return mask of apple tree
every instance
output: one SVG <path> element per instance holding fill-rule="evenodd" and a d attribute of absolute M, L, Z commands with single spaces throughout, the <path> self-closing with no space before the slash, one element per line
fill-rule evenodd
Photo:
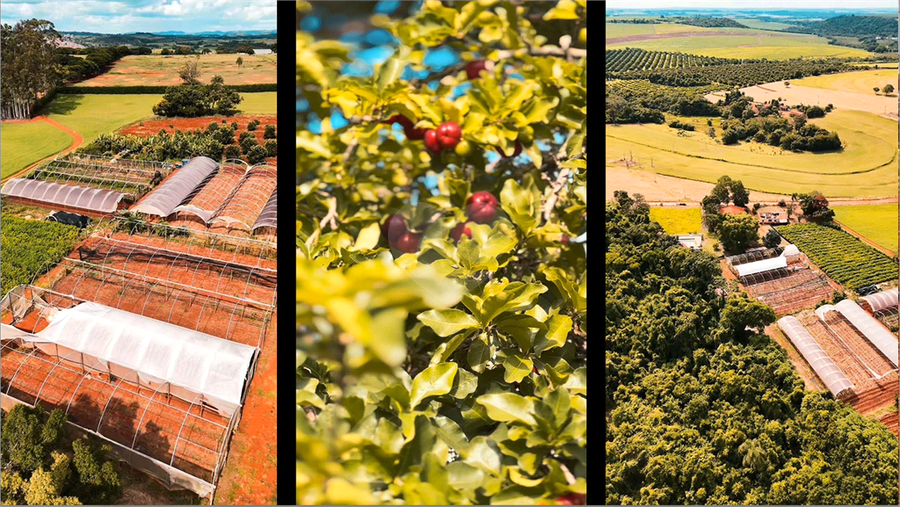
<path fill-rule="evenodd" d="M 586 1 L 425 1 L 407 16 L 372 14 L 367 22 L 392 36 L 383 57 L 360 71 L 360 48 L 298 32 L 298 102 L 304 102 L 297 133 L 297 503 L 584 504 L 586 489 Z M 300 17 L 315 9 L 309 2 L 298 2 Z"/>

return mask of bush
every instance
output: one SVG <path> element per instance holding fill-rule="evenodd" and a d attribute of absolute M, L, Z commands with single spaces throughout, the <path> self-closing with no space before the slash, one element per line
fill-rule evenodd
<path fill-rule="evenodd" d="M 232 145 L 225 146 L 223 156 L 224 159 L 241 159 L 241 150 L 239 146 L 235 144 L 230 144 Z"/>
<path fill-rule="evenodd" d="M 768 248 L 774 248 L 781 244 L 781 237 L 776 230 L 772 227 L 763 238 L 764 247 L 765 246 Z"/>
<path fill-rule="evenodd" d="M 254 119 L 249 122 L 247 128 L 248 131 L 255 131 L 258 127 L 260 125 L 260 121 L 258 119 Z"/>
<path fill-rule="evenodd" d="M 251 164 L 256 164 L 264 162 L 266 158 L 267 154 L 267 150 L 257 143 L 245 152 L 247 157 L 247 161 Z"/>
<path fill-rule="evenodd" d="M 225 87 L 221 77 L 215 75 L 208 86 L 197 83 L 185 84 L 167 88 L 163 96 L 163 100 L 153 107 L 154 114 L 167 117 L 195 117 L 213 115 L 233 115 L 236 111 L 236 106 L 243 100 L 238 92 Z"/>
<path fill-rule="evenodd" d="M 277 157 L 277 140 L 271 139 L 265 142 L 264 147 L 268 158 L 269 157 Z"/>
<path fill-rule="evenodd" d="M 264 139 L 275 139 L 276 137 L 276 126 L 267 124 L 265 127 L 264 135 Z"/>

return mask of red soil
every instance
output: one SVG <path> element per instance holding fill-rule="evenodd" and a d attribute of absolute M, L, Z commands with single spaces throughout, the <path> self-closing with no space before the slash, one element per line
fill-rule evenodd
<path fill-rule="evenodd" d="M 153 120 L 146 120 L 122 128 L 119 132 L 125 134 L 130 134 L 148 137 L 156 134 L 161 130 L 165 130 L 170 133 L 175 130 L 185 131 L 198 129 L 205 130 L 210 123 L 216 122 L 222 125 L 223 118 L 228 126 L 235 122 L 239 125 L 235 135 L 235 143 L 241 133 L 247 130 L 248 123 L 256 118 L 261 123 L 254 132 L 258 142 L 262 144 L 266 141 L 263 137 L 266 124 L 277 125 L 277 116 L 272 115 L 242 116 L 230 116 L 232 117 L 217 116 L 194 118 L 177 118 Z"/>

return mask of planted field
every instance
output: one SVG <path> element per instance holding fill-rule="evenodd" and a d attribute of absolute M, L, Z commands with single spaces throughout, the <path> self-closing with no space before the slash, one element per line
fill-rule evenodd
<path fill-rule="evenodd" d="M 785 87 L 783 81 L 770 82 L 742 88 L 742 92 L 757 101 L 764 102 L 776 99 L 787 105 L 796 105 L 800 104 L 825 106 L 830 103 L 839 111 L 851 110 L 867 112 L 876 115 L 897 118 L 897 96 L 876 95 L 870 87 L 868 92 L 861 93 L 857 91 L 821 88 L 815 88 L 803 85 L 798 81 L 790 80 L 790 86 Z M 841 80 L 850 80 L 855 79 L 854 72 L 834 75 L 843 76 Z M 877 86 L 883 86 L 889 81 L 885 81 Z M 826 78 L 832 76 L 820 76 Z"/>
<path fill-rule="evenodd" d="M 650 207 L 650 220 L 657 222 L 662 226 L 666 233 L 674 235 L 689 234 L 699 233 L 701 229 L 701 212 L 700 208 L 670 208 Z"/>
<path fill-rule="evenodd" d="M 125 134 L 132 134 L 146 137 L 157 134 L 161 130 L 166 130 L 170 133 L 175 130 L 185 131 L 198 129 L 205 130 L 211 122 L 220 122 L 224 120 L 227 125 L 238 123 L 238 128 L 235 134 L 235 143 L 239 135 L 247 130 L 248 124 L 255 119 L 260 122 L 258 128 L 253 132 L 260 143 L 265 143 L 264 134 L 266 125 L 277 126 L 277 116 L 271 115 L 239 115 L 230 117 L 216 116 L 216 117 L 156 119 L 145 120 L 122 128 L 119 132 Z"/>
<path fill-rule="evenodd" d="M 0 131 L 0 144 L 3 148 L 0 152 L 0 178 L 6 178 L 24 169 L 34 163 L 67 148 L 73 141 L 70 135 L 43 121 L 35 121 L 31 122 L 4 122 Z"/>
<path fill-rule="evenodd" d="M 78 83 L 79 86 L 120 86 L 143 85 L 179 85 L 182 81 L 178 74 L 179 69 L 189 61 L 196 61 L 201 71 L 200 81 L 207 83 L 214 75 L 221 75 L 227 85 L 276 83 L 277 54 L 261 55 L 211 54 L 198 57 L 194 55 L 137 55 L 127 56 L 114 63 L 109 71 L 86 81 Z M 243 63 L 239 68 L 236 62 L 240 55 Z"/>
<path fill-rule="evenodd" d="M 675 68 L 712 66 L 728 63 L 740 63 L 735 60 L 706 57 L 688 54 L 659 51 L 648 51 L 636 48 L 629 48 L 618 50 L 606 49 L 606 73 L 618 72 Z"/>
<path fill-rule="evenodd" d="M 883 68 L 808 77 L 791 81 L 791 86 L 797 85 L 805 87 L 854 92 L 874 96 L 874 87 L 882 88 L 890 82 L 896 90 L 900 85 L 898 81 L 898 71 L 896 67 L 892 69 Z"/>
<path fill-rule="evenodd" d="M 58 95 L 48 107 L 46 113 L 53 119 L 77 132 L 83 136 L 85 145 L 91 142 L 102 133 L 107 133 L 145 117 L 152 116 L 152 107 L 161 100 L 161 95 L 136 95 Z"/>
<path fill-rule="evenodd" d="M 830 277 L 852 289 L 889 280 L 896 280 L 898 276 L 898 267 L 889 257 L 862 242 L 848 233 L 827 227 L 806 223 L 779 227 L 778 231 L 789 241 L 793 243 Z"/>
<path fill-rule="evenodd" d="M 835 212 L 835 218 L 858 234 L 887 249 L 898 254 L 898 204 L 886 204 L 881 205 L 837 206 L 832 208 Z"/>
<path fill-rule="evenodd" d="M 30 283 L 35 276 L 57 263 L 73 249 L 78 241 L 80 231 L 77 227 L 51 222 L 30 220 L 4 213 L 0 219 L 2 223 L 2 234 L 0 234 L 0 249 L 3 253 L 0 263 L 0 294 L 4 295 L 18 285 Z"/>
<path fill-rule="evenodd" d="M 606 126 L 606 166 L 624 167 L 713 183 L 724 174 L 742 180 L 747 189 L 775 193 L 807 192 L 815 188 L 829 197 L 885 197 L 897 195 L 897 122 L 860 111 L 837 110 L 824 118 L 813 120 L 815 124 L 839 134 L 844 146 L 840 152 L 822 153 L 795 153 L 761 143 L 745 142 L 731 146 L 721 145 L 718 139 L 722 132 L 717 128 L 717 139 L 708 137 L 705 126 L 694 132 L 686 132 L 655 124 Z"/>

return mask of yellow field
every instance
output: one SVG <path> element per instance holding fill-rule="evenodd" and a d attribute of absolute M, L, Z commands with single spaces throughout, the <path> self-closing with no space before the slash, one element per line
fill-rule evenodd
<path fill-rule="evenodd" d="M 636 162 L 640 170 L 712 183 L 725 173 L 735 179 L 741 179 L 748 189 L 779 194 L 819 190 L 829 197 L 885 197 L 898 195 L 897 148 L 897 122 L 861 111 L 837 110 L 823 118 L 812 121 L 824 128 L 838 132 L 844 144 L 842 152 L 817 154 L 792 152 L 754 142 L 743 142 L 735 146 L 725 146 L 708 136 L 705 119 L 693 119 L 698 125 L 696 132 L 682 133 L 665 125 L 606 125 L 606 162 L 608 166 L 624 167 L 623 159 Z M 718 120 L 713 120 L 719 139 Z"/>
<path fill-rule="evenodd" d="M 892 83 L 896 91 L 900 84 L 898 80 L 898 71 L 896 67 L 891 69 L 868 70 L 808 77 L 796 80 L 791 80 L 791 85 L 832 90 L 855 92 L 870 95 L 874 95 L 873 87 L 883 88 L 885 84 Z"/>
<path fill-rule="evenodd" d="M 857 233 L 879 245 L 890 250 L 896 254 L 898 250 L 898 204 L 892 204 L 880 205 L 838 206 L 831 207 L 835 212 L 835 219 L 853 230 Z"/>
<path fill-rule="evenodd" d="M 701 208 L 670 208 L 650 207 L 650 220 L 657 222 L 662 226 L 666 233 L 673 235 L 692 234 L 701 232 Z"/>

